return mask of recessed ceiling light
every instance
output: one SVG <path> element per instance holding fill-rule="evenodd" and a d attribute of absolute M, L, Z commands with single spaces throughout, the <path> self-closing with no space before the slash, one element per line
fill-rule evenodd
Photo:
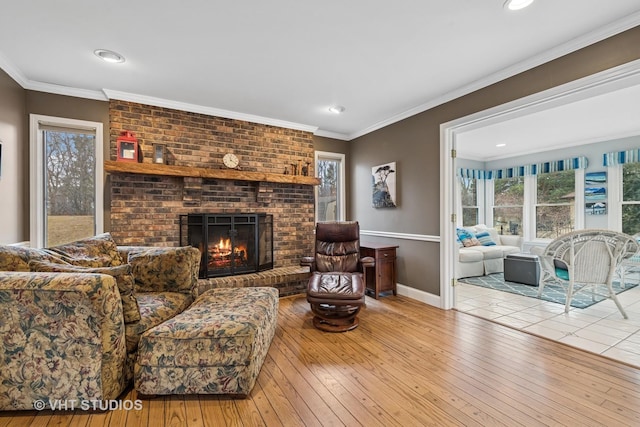
<path fill-rule="evenodd" d="M 524 8 L 528 6 L 533 3 L 534 0 L 508 0 L 504 3 L 504 7 L 510 10 L 519 10 Z"/>
<path fill-rule="evenodd" d="M 338 105 L 333 106 L 329 107 L 329 111 L 335 114 L 340 114 L 344 112 L 345 111 L 345 107 Z"/>
<path fill-rule="evenodd" d="M 94 54 L 104 61 L 111 63 L 121 63 L 125 62 L 125 58 L 121 55 L 115 52 L 109 50 L 101 49 L 94 50 Z"/>
<path fill-rule="evenodd" d="M 496 144 L 496 147 L 504 147 L 507 145 L 504 143 L 499 143 L 501 144 Z"/>

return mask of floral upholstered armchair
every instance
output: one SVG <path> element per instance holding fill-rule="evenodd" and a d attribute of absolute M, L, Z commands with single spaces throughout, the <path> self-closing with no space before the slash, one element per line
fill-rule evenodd
<path fill-rule="evenodd" d="M 140 335 L 147 330 L 169 319 L 186 309 L 192 303 L 201 254 L 194 248 L 117 247 L 108 233 L 95 237 L 47 249 L 39 249 L 17 246 L 0 246 L 0 335 L 2 342 L 0 349 L 0 410 L 32 410 L 36 401 L 71 400 L 111 400 L 120 395 L 131 381 Z"/>

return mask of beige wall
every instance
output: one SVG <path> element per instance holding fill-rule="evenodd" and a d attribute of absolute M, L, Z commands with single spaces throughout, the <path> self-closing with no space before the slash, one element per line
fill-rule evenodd
<path fill-rule="evenodd" d="M 538 67 L 369 134 L 352 141 L 351 152 L 351 218 L 360 221 L 362 230 L 439 236 L 440 208 L 439 204 L 440 150 L 440 124 L 584 77 L 640 58 L 640 26 L 616 36 Z M 393 238 L 372 238 L 375 240 L 399 245 L 398 282 L 439 296 L 439 243 Z M 392 161 L 397 162 L 398 174 L 398 207 L 394 209 L 375 209 L 371 207 L 370 175 L 372 166 Z"/>
<path fill-rule="evenodd" d="M 0 144 L 2 142 L 0 188 L 0 197 L 2 204 L 0 211 L 0 244 L 14 243 L 28 240 L 28 204 L 24 196 L 28 188 L 28 165 L 27 152 L 28 140 L 26 131 L 27 127 L 24 90 L 11 78 L 4 71 L 0 70 Z"/>

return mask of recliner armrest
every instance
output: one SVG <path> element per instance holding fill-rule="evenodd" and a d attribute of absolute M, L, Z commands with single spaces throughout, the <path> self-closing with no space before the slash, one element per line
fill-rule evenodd
<path fill-rule="evenodd" d="M 375 259 L 372 257 L 363 257 L 362 259 L 361 257 L 360 263 L 362 264 L 363 268 L 371 268 L 375 266 Z"/>

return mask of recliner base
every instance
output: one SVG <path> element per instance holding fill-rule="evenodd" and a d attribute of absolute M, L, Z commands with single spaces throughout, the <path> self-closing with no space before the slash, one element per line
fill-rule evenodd
<path fill-rule="evenodd" d="M 314 313 L 313 322 L 314 327 L 323 331 L 330 332 L 344 332 L 355 329 L 360 324 L 357 315 L 363 305 L 343 305 L 321 304 L 311 304 L 311 305 L 312 312 Z"/>

